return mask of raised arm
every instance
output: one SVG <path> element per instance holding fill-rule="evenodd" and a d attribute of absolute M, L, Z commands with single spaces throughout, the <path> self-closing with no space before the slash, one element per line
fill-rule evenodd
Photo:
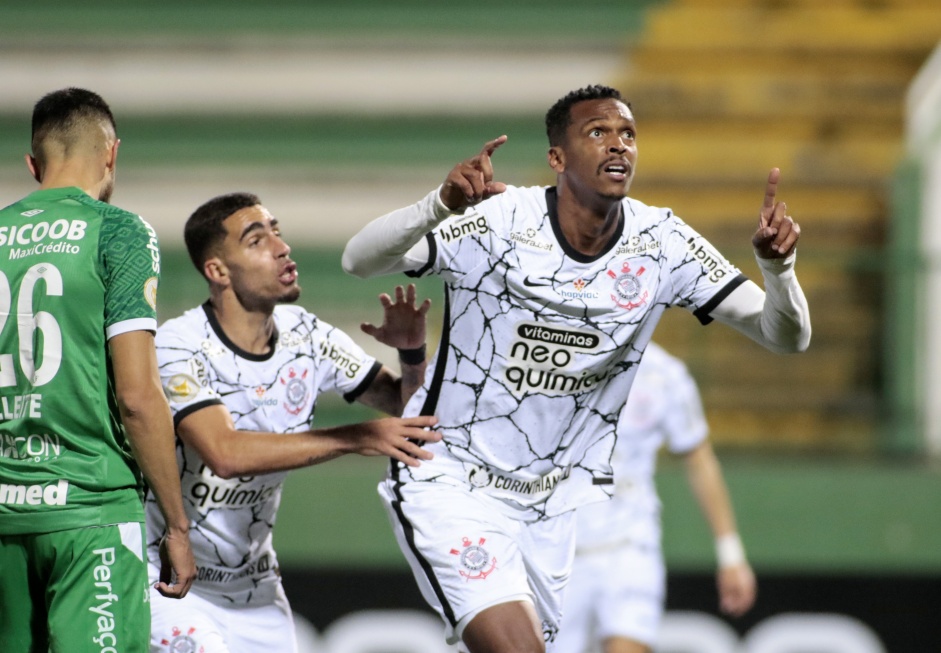
<path fill-rule="evenodd" d="M 348 273 L 362 278 L 417 269 L 428 263 L 428 249 L 423 237 L 450 216 L 506 190 L 506 185 L 493 179 L 491 156 L 508 138 L 504 135 L 486 143 L 478 154 L 457 164 L 448 174 L 442 185 L 417 203 L 382 216 L 368 224 L 349 241 L 342 256 L 342 267 Z"/>
<path fill-rule="evenodd" d="M 806 351 L 812 337 L 808 304 L 795 274 L 796 246 L 800 236 L 800 227 L 787 212 L 786 203 L 775 200 L 781 172 L 775 167 L 769 174 L 763 203 L 759 213 L 759 226 L 751 239 L 764 283 L 764 291 L 751 281 L 746 281 L 728 295 L 711 313 L 716 320 L 729 325 L 770 350 L 779 353 L 793 353 Z"/>
<path fill-rule="evenodd" d="M 759 224 L 757 230 L 752 238 L 752 243 L 757 255 L 763 259 L 785 258 L 794 253 L 800 234 L 800 227 L 787 212 L 786 203 L 777 201 L 777 187 L 781 174 L 779 168 L 774 168 L 770 171 L 767 181 L 764 199 L 759 214 Z"/>
<path fill-rule="evenodd" d="M 439 191 L 440 201 L 452 213 L 460 212 L 506 190 L 506 184 L 493 180 L 492 154 L 507 141 L 507 136 L 503 135 L 486 143 L 478 154 L 457 164 L 449 173 Z"/>
<path fill-rule="evenodd" d="M 157 365 L 153 334 L 148 331 L 132 331 L 115 336 L 108 341 L 113 365 L 117 401 L 122 421 L 134 456 L 165 519 L 167 532 L 160 544 L 161 560 L 160 580 L 155 587 L 162 595 L 173 598 L 181 598 L 186 595 L 196 575 L 196 568 L 189 540 L 189 521 L 184 510 L 175 450 L 173 427 L 169 408 L 161 386 Z"/>
<path fill-rule="evenodd" d="M 738 617 L 748 611 L 754 603 L 757 589 L 754 574 L 747 560 L 737 529 L 732 505 L 720 465 L 708 440 L 704 441 L 684 457 L 687 480 L 701 510 L 709 525 L 715 540 L 718 563 L 717 575 L 720 609 L 727 614 Z"/>
<path fill-rule="evenodd" d="M 397 285 L 394 291 L 395 300 L 383 292 L 379 297 L 384 310 L 382 324 L 378 327 L 367 322 L 361 325 L 361 330 L 383 344 L 398 350 L 402 376 L 398 377 L 384 366 L 368 389 L 358 398 L 360 402 L 393 415 L 400 415 L 409 399 L 422 386 L 426 365 L 426 317 L 432 301 L 426 298 L 421 305 L 416 307 L 416 289 L 413 283 L 406 288 Z"/>

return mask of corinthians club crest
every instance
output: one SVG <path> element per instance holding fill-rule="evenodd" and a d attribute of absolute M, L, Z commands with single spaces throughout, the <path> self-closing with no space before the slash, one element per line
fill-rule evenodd
<path fill-rule="evenodd" d="M 474 466 L 470 470 L 468 474 L 468 482 L 472 488 L 481 488 L 486 487 L 492 482 L 493 474 L 482 468 Z"/>
<path fill-rule="evenodd" d="M 172 627 L 172 639 L 163 638 L 160 643 L 165 646 L 170 653 L 201 653 L 205 650 L 202 646 L 198 646 L 196 642 L 191 636 L 196 630 L 194 627 L 190 627 L 184 635 L 179 627 Z"/>
<path fill-rule="evenodd" d="M 624 261 L 618 271 L 609 269 L 606 274 L 614 280 L 614 288 L 610 296 L 617 306 L 629 310 L 637 308 L 646 304 L 650 293 L 643 286 L 641 279 L 646 270 L 642 265 L 635 271 L 631 269 L 630 261 Z"/>
<path fill-rule="evenodd" d="M 310 392 L 309 387 L 305 380 L 309 370 L 304 369 L 302 373 L 298 374 L 293 367 L 289 367 L 287 378 L 279 376 L 280 383 L 286 386 L 284 392 L 285 401 L 282 406 L 291 414 L 296 416 L 301 412 L 306 404 Z"/>
<path fill-rule="evenodd" d="M 479 579 L 484 581 L 496 568 L 497 560 L 482 546 L 486 542 L 486 538 L 479 538 L 478 543 L 473 545 L 469 538 L 465 537 L 462 540 L 462 549 L 451 548 L 450 554 L 459 556 L 459 561 L 463 569 L 459 569 L 459 573 L 466 581 Z"/>

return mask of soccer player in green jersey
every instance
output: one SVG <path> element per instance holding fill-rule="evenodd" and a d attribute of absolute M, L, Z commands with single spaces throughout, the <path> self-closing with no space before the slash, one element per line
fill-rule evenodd
<path fill-rule="evenodd" d="M 138 216 L 107 204 L 113 189 L 118 145 L 112 113 L 100 96 L 83 89 L 70 88 L 47 94 L 35 106 L 32 121 L 32 152 L 25 160 L 41 189 L 0 211 L 0 584 L 0 651 L 7 653 L 84 653 L 143 652 L 148 649 L 150 622 L 142 499 L 145 478 L 168 523 L 160 581 L 155 586 L 164 596 L 182 598 L 196 576 L 175 458 L 172 423 L 157 371 L 154 340 L 160 259 L 155 231 Z"/>

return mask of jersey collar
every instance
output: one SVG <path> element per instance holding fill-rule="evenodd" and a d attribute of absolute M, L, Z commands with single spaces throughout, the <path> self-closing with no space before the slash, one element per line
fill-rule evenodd
<path fill-rule="evenodd" d="M 246 351 L 239 347 L 232 341 L 228 337 L 223 330 L 212 308 L 209 299 L 202 306 L 208 322 L 213 331 L 223 344 L 235 354 L 240 357 L 250 361 L 259 362 L 267 361 L 272 358 L 275 352 L 275 348 L 279 335 L 276 327 L 269 341 L 269 352 L 264 354 L 257 354 Z"/>
<path fill-rule="evenodd" d="M 622 238 L 625 221 L 624 211 L 622 210 L 617 226 L 609 241 L 599 253 L 593 256 L 584 254 L 574 249 L 564 236 L 558 218 L 558 200 L 556 187 L 547 187 L 545 196 L 548 216 L 555 236 L 565 254 L 570 258 L 581 263 L 591 263 L 598 260 L 608 254 Z"/>

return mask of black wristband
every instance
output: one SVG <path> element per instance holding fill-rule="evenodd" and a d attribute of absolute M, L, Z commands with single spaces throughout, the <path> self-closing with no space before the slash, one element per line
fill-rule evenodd
<path fill-rule="evenodd" d="M 398 349 L 398 355 L 401 363 L 409 365 L 417 365 L 425 362 L 426 356 L 426 345 L 423 343 L 420 347 L 412 349 Z"/>

